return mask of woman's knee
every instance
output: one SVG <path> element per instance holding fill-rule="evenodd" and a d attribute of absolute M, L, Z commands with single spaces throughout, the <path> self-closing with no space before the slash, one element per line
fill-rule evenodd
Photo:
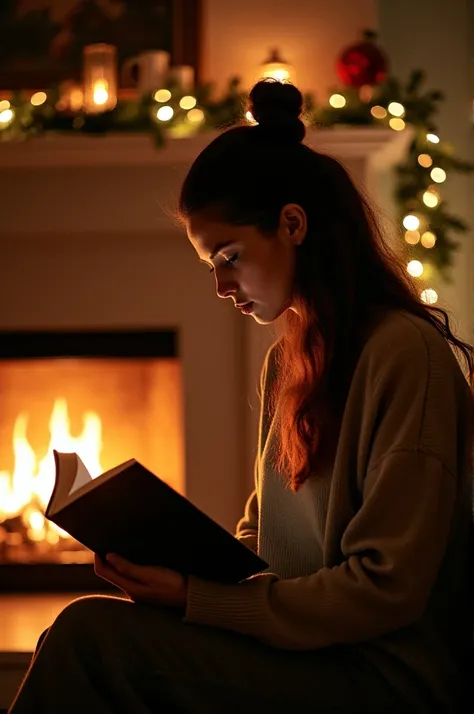
<path fill-rule="evenodd" d="M 49 630 L 49 634 L 61 632 L 66 637 L 75 635 L 91 637 L 94 632 L 101 631 L 117 620 L 118 609 L 130 603 L 122 599 L 105 596 L 96 596 L 92 595 L 79 598 L 68 604 L 60 613 Z"/>

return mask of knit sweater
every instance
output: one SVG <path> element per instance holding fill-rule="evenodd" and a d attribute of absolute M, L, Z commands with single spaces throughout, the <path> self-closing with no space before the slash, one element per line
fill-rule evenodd
<path fill-rule="evenodd" d="M 435 707 L 451 713 L 461 689 L 460 667 L 472 634 L 471 603 L 468 575 L 472 521 L 470 459 L 471 392 L 450 347 L 439 331 L 426 321 L 405 312 L 392 311 L 379 322 L 363 345 L 350 385 L 333 462 L 323 472 L 312 475 L 295 494 L 282 474 L 275 471 L 270 457 L 276 441 L 275 415 L 270 412 L 268 394 L 275 372 L 271 349 L 262 372 L 263 389 L 255 488 L 235 535 L 270 564 L 269 570 L 235 585 L 209 582 L 190 577 L 185 621 L 227 629 L 254 637 L 276 647 L 297 650 L 313 650 L 339 644 L 351 645 L 374 665 L 390 685 L 421 713 Z"/>

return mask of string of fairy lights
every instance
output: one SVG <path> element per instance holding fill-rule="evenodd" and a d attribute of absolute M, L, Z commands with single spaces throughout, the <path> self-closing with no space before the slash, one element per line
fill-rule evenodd
<path fill-rule="evenodd" d="M 433 121 L 436 103 L 442 99 L 440 92 L 432 92 L 424 96 L 418 92 L 423 76 L 421 72 L 414 72 L 405 88 L 394 78 L 380 87 L 364 86 L 357 89 L 348 87 L 329 96 L 327 105 L 316 109 L 312 117 L 312 123 L 321 126 L 332 126 L 344 124 L 385 126 L 399 133 L 409 127 L 413 134 L 405 161 L 396 170 L 398 181 L 396 192 L 401 234 L 405 241 L 407 259 L 406 270 L 419 283 L 421 299 L 428 304 L 436 304 L 439 295 L 433 286 L 436 277 L 446 277 L 446 269 L 451 266 L 453 253 L 458 245 L 448 235 L 449 231 L 464 231 L 468 228 L 464 222 L 448 213 L 440 187 L 448 178 L 447 170 L 469 172 L 473 170 L 473 166 L 456 158 L 450 145 L 441 141 Z M 405 95 L 407 102 L 399 101 Z M 390 95 L 398 97 L 395 102 Z"/>

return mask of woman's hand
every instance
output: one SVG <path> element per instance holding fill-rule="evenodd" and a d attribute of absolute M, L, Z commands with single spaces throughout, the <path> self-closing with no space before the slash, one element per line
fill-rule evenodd
<path fill-rule="evenodd" d="M 136 565 L 115 554 L 108 554 L 105 561 L 96 555 L 95 560 L 95 571 L 98 576 L 112 583 L 124 591 L 132 601 L 155 605 L 185 608 L 187 603 L 187 583 L 185 578 L 177 572 L 162 567 Z"/>

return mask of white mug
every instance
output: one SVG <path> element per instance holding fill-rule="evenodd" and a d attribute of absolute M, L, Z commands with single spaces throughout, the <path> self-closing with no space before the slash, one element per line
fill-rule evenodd
<path fill-rule="evenodd" d="M 136 69 L 138 76 L 137 86 L 140 93 L 154 92 L 164 86 L 168 76 L 170 58 L 170 54 L 165 51 L 146 51 L 134 57 L 127 59 L 122 66 L 122 80 L 124 84 L 129 85 L 133 80 L 133 70 Z"/>

